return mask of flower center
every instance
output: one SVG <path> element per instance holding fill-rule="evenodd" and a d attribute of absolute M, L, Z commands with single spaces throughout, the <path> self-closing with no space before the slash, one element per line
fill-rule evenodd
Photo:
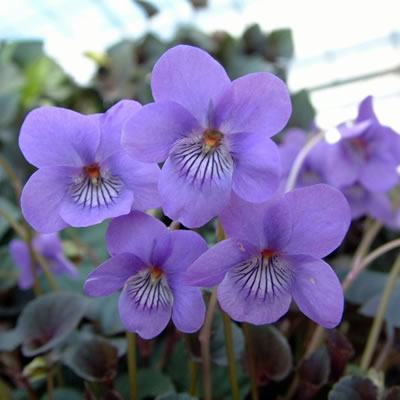
<path fill-rule="evenodd" d="M 100 177 L 101 176 L 100 171 L 100 166 L 97 164 L 93 164 L 84 168 L 84 170 L 87 175 L 91 180 L 94 185 L 98 185 L 98 180 Z"/>
<path fill-rule="evenodd" d="M 163 270 L 155 266 L 152 266 L 151 269 L 151 273 L 150 271 L 151 276 L 151 280 L 153 284 L 157 282 L 163 274 Z"/>
<path fill-rule="evenodd" d="M 117 199 L 123 188 L 123 182 L 116 176 L 111 175 L 109 172 L 103 169 L 96 163 L 83 168 L 82 173 L 74 179 L 70 187 L 70 193 L 74 202 L 83 208 L 107 207 L 116 202 Z"/>
<path fill-rule="evenodd" d="M 173 293 L 163 272 L 161 269 L 155 266 L 151 266 L 142 270 L 128 279 L 126 283 L 128 296 L 133 300 L 132 305 L 135 308 L 150 311 L 156 310 L 160 308 L 164 309 L 172 307 L 174 300 Z"/>
<path fill-rule="evenodd" d="M 221 132 L 209 129 L 203 133 L 204 150 L 206 153 L 215 148 L 219 146 L 221 143 L 223 135 Z"/>
<path fill-rule="evenodd" d="M 275 253 L 275 251 L 267 249 L 266 249 L 264 250 L 263 250 L 261 254 L 262 254 L 263 258 L 267 260 Z"/>

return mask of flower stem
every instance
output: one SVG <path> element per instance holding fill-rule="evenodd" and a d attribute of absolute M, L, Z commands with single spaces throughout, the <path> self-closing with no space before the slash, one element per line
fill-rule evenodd
<path fill-rule="evenodd" d="M 26 241 L 26 234 L 23 227 L 22 227 L 20 223 L 17 222 L 14 218 L 10 216 L 6 210 L 1 207 L 0 208 L 0 213 L 5 219 L 8 223 L 14 230 L 22 240 Z"/>
<path fill-rule="evenodd" d="M 380 221 L 374 221 L 371 222 L 369 226 L 365 232 L 361 241 L 355 253 L 350 270 L 345 279 L 342 285 L 345 292 L 351 285 L 361 271 L 362 270 L 361 265 L 363 264 L 363 260 L 367 253 L 373 241 L 381 229 L 383 225 Z"/>
<path fill-rule="evenodd" d="M 238 381 L 237 380 L 236 363 L 234 353 L 234 349 L 232 336 L 231 323 L 230 317 L 222 310 L 221 310 L 223 318 L 224 329 L 226 350 L 227 352 L 228 364 L 231 384 L 232 400 L 240 400 Z"/>
<path fill-rule="evenodd" d="M 374 319 L 371 330 L 368 337 L 367 343 L 362 356 L 360 364 L 360 367 L 365 370 L 367 369 L 371 361 L 377 342 L 380 331 L 382 326 L 386 311 L 388 305 L 393 291 L 395 287 L 400 270 L 400 256 L 398 256 L 392 268 L 386 285 L 383 294 L 379 307 L 378 311 Z"/>
<path fill-rule="evenodd" d="M 212 324 L 217 304 L 217 287 L 215 287 L 212 292 L 211 296 L 209 300 L 204 324 L 200 331 L 199 338 L 201 349 L 202 362 L 203 384 L 204 400 L 212 400 L 212 390 L 211 367 L 210 342 Z"/>
<path fill-rule="evenodd" d="M 54 390 L 54 384 L 53 377 L 51 369 L 49 369 L 47 373 L 47 399 L 49 400 L 53 400 L 54 398 L 53 392 Z"/>
<path fill-rule="evenodd" d="M 247 355 L 248 365 L 251 383 L 251 396 L 252 400 L 258 400 L 259 398 L 258 394 L 258 390 L 256 378 L 256 368 L 254 356 L 253 345 L 252 339 L 250 333 L 250 325 L 247 323 L 242 323 L 245 339 L 247 350 Z"/>
<path fill-rule="evenodd" d="M 196 396 L 197 398 L 198 390 L 198 386 L 199 368 L 199 364 L 196 362 L 191 358 L 189 358 L 189 364 L 190 382 L 189 395 L 192 396 Z"/>
<path fill-rule="evenodd" d="M 4 169 L 11 183 L 14 188 L 16 195 L 18 203 L 19 201 L 22 189 L 22 185 L 14 170 L 9 163 L 4 157 L 0 155 L 0 164 Z"/>
<path fill-rule="evenodd" d="M 127 357 L 128 365 L 129 384 L 130 392 L 130 400 L 137 400 L 138 398 L 136 368 L 136 334 L 128 331 L 126 331 L 127 342 L 128 346 L 128 353 Z"/>
<path fill-rule="evenodd" d="M 320 131 L 309 140 L 303 147 L 296 157 L 291 169 L 286 185 L 285 189 L 285 193 L 290 191 L 294 188 L 298 176 L 302 166 L 306 158 L 315 145 L 324 139 L 325 132 Z"/>

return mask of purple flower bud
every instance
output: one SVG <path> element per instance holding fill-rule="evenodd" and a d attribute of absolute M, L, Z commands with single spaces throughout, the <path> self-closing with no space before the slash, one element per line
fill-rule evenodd
<path fill-rule="evenodd" d="M 34 238 L 32 243 L 34 248 L 47 262 L 52 273 L 59 275 L 65 274 L 66 275 L 75 276 L 79 275 L 74 264 L 73 264 L 65 258 L 61 241 L 57 233 L 53 233 L 51 234 L 39 234 Z M 18 286 L 22 289 L 28 289 L 32 287 L 34 282 L 32 271 L 32 265 L 33 261 L 37 272 L 39 276 L 42 272 L 41 268 L 31 257 L 28 245 L 23 241 L 17 239 L 10 241 L 9 250 L 11 255 L 16 265 L 20 268 L 20 273 L 18 281 Z"/>

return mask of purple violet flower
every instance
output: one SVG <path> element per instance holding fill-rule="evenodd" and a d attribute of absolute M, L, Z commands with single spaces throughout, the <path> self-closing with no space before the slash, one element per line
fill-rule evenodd
<path fill-rule="evenodd" d="M 329 328 L 336 326 L 341 320 L 344 302 L 342 287 L 334 271 L 321 258 L 326 256 L 340 245 L 350 224 L 350 210 L 342 192 L 323 183 L 295 190 L 284 195 L 277 196 L 262 204 L 249 204 L 234 195 L 230 206 L 221 214 L 221 222 L 229 238 L 219 243 L 198 258 L 189 268 L 186 274 L 186 283 L 198 286 L 214 286 L 218 284 L 218 299 L 222 308 L 236 321 L 246 321 L 257 325 L 275 322 L 287 312 L 293 298 L 302 312 L 317 323 Z"/>
<path fill-rule="evenodd" d="M 57 233 L 53 233 L 51 234 L 39 234 L 35 236 L 32 242 L 34 248 L 48 263 L 49 267 L 54 274 L 62 275 L 63 274 L 75 277 L 79 274 L 74 264 L 69 261 L 65 258 L 62 243 Z M 32 260 L 28 246 L 25 242 L 18 239 L 15 239 L 10 242 L 9 248 L 10 254 L 15 263 L 20 268 L 20 274 L 18 280 L 18 286 L 22 289 L 28 289 L 32 287 L 34 282 L 32 271 Z M 36 270 L 39 276 L 42 272 L 40 267 L 36 262 Z"/>
<path fill-rule="evenodd" d="M 327 182 L 337 187 L 350 186 L 357 182 L 361 183 L 365 188 L 371 191 L 385 191 L 390 189 L 398 182 L 398 176 L 396 168 L 400 161 L 399 157 L 400 137 L 390 128 L 380 124 L 372 108 L 372 97 L 368 96 L 360 105 L 357 118 L 354 122 L 346 123 L 337 126 L 342 138 L 336 143 L 331 145 L 327 157 Z"/>
<path fill-rule="evenodd" d="M 393 217 L 391 200 L 387 192 L 372 192 L 367 189 L 360 183 L 356 183 L 354 184 L 340 189 L 345 196 L 350 206 L 352 219 L 358 219 L 367 215 L 371 216 L 376 219 L 382 221 L 390 221 Z"/>
<path fill-rule="evenodd" d="M 127 155 L 120 146 L 122 124 L 141 107 L 139 103 L 129 100 L 122 100 L 105 113 L 86 116 L 67 109 L 52 107 L 42 107 L 34 110 L 26 117 L 21 130 L 19 145 L 26 159 L 40 169 L 30 177 L 24 188 L 21 201 L 22 211 L 27 221 L 38 231 L 44 233 L 55 232 L 67 226 L 89 226 L 100 222 L 105 219 L 129 213 L 132 208 L 142 210 L 159 206 L 157 186 L 160 171 L 158 165 L 139 162 Z"/>
<path fill-rule="evenodd" d="M 279 153 L 275 144 L 270 138 L 284 127 L 291 113 L 290 97 L 286 86 L 278 77 L 266 72 L 252 73 L 231 82 L 223 67 L 207 53 L 195 47 L 180 45 L 169 50 L 160 57 L 153 70 L 151 85 L 155 102 L 145 106 L 129 119 L 124 128 L 122 145 L 130 155 L 144 162 L 165 162 L 162 168 L 159 185 L 161 204 L 165 214 L 189 227 L 201 226 L 220 213 L 229 203 L 232 191 L 245 200 L 252 202 L 262 202 L 271 197 L 278 187 L 280 174 Z"/>
<path fill-rule="evenodd" d="M 89 274 L 84 289 L 86 294 L 90 296 L 107 296 L 123 287 L 119 302 L 119 310 L 122 323 L 128 331 L 137 332 L 143 339 L 149 339 L 158 335 L 167 325 L 171 317 L 176 327 L 183 332 L 196 332 L 203 324 L 205 313 L 205 306 L 200 289 L 185 285 L 183 281 L 184 274 L 188 266 L 199 256 L 207 250 L 207 244 L 201 236 L 194 232 L 185 230 L 171 231 L 160 221 L 142 212 L 133 211 L 129 215 L 118 217 L 111 222 L 106 235 L 107 248 L 112 257 Z"/>

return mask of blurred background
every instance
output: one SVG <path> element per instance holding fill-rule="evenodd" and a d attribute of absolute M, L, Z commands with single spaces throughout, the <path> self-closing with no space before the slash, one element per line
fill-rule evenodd
<path fill-rule="evenodd" d="M 271 70 L 286 79 L 293 94 L 306 89 L 317 112 L 316 118 L 319 125 L 327 128 L 355 115 L 356 105 L 368 94 L 374 95 L 379 116 L 390 125 L 400 128 L 396 118 L 399 107 L 400 81 L 400 26 L 398 18 L 398 0 L 368 1 L 347 1 L 323 2 L 316 0 L 299 1 L 283 0 L 276 2 L 261 0 L 69 0 L 1 0 L 0 5 L 1 74 L 0 94 L 28 84 L 30 80 L 35 80 L 35 88 L 25 89 L 25 104 L 32 102 L 35 93 L 42 92 L 41 83 L 50 91 L 50 100 L 64 100 L 71 85 L 84 89 L 93 88 L 98 91 L 102 102 L 109 103 L 123 97 L 134 97 L 146 102 L 151 99 L 140 93 L 143 80 L 157 58 L 167 47 L 180 42 L 190 43 L 203 47 L 223 62 L 232 78 L 252 71 Z M 15 63 L 22 75 L 6 66 L 7 58 Z M 45 54 L 57 63 L 39 60 Z M 14 41 L 25 41 L 16 49 L 12 50 Z M 62 88 L 63 79 L 72 81 Z"/>

